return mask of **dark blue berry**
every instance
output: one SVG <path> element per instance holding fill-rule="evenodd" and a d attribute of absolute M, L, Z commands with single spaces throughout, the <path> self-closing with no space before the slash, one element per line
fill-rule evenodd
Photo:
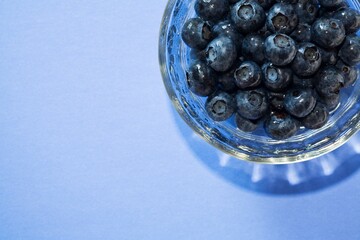
<path fill-rule="evenodd" d="M 339 46 L 344 40 L 346 36 L 345 33 L 345 29 L 343 23 L 336 19 L 331 19 L 321 18 L 317 20 L 316 20 L 312 26 L 311 34 L 311 38 L 313 42 L 324 48 L 333 48 Z"/>
<path fill-rule="evenodd" d="M 236 105 L 232 95 L 229 94 L 225 92 L 217 92 L 207 98 L 205 105 L 206 110 L 209 117 L 216 121 L 223 121 L 231 117 L 235 111 L 236 109 Z"/>
<path fill-rule="evenodd" d="M 206 49 L 206 58 L 209 65 L 215 70 L 219 72 L 224 72 L 230 69 L 236 59 L 237 55 L 236 47 L 234 43 L 229 37 L 225 36 L 219 36 L 209 43 L 209 44 Z"/>
<path fill-rule="evenodd" d="M 284 66 L 292 62 L 295 57 L 297 51 L 296 44 L 294 40 L 288 36 L 283 34 L 274 34 L 265 39 L 265 57 L 274 64 L 280 66 Z"/>
<path fill-rule="evenodd" d="M 269 11 L 267 17 L 266 22 L 267 26 L 272 32 L 277 33 L 281 33 L 288 34 L 292 32 L 296 27 L 298 23 L 298 17 L 292 5 L 291 4 L 281 3 L 276 3 L 278 4 L 273 5 Z"/>
<path fill-rule="evenodd" d="M 311 43 L 301 43 L 298 47 L 298 48 L 296 56 L 293 61 L 291 67 L 295 74 L 301 77 L 307 77 L 312 75 L 315 74 L 320 67 L 322 62 L 321 53 L 318 47 L 315 45 Z"/>
<path fill-rule="evenodd" d="M 260 64 L 264 61 L 265 57 L 264 52 L 264 41 L 265 39 L 259 34 L 248 34 L 244 39 L 242 43 L 242 54 L 246 59 L 250 59 Z"/>
<path fill-rule="evenodd" d="M 268 110 L 269 105 L 265 90 L 259 89 L 254 89 L 256 90 L 239 91 L 237 95 L 236 96 L 237 108 L 237 112 L 243 117 L 248 119 L 255 120 L 259 119 L 265 115 Z"/>
<path fill-rule="evenodd" d="M 241 0 L 233 6 L 231 10 L 231 18 L 233 22 L 236 26 L 238 30 L 242 33 L 247 34 L 245 33 L 255 32 L 261 28 L 264 25 L 265 21 L 265 13 L 263 9 L 256 1 L 250 0 Z"/>
<path fill-rule="evenodd" d="M 217 84 L 220 90 L 230 93 L 233 93 L 237 91 L 238 89 L 238 87 L 236 86 L 234 74 L 236 67 L 232 67 L 231 69 L 223 73 L 219 74 L 218 73 Z"/>
<path fill-rule="evenodd" d="M 215 90 L 216 73 L 205 63 L 201 61 L 194 61 L 190 66 L 187 72 L 186 73 L 186 78 L 188 86 L 191 91 L 197 95 L 202 96 L 207 96 L 213 93 Z"/>
<path fill-rule="evenodd" d="M 338 93 L 331 93 L 325 96 L 320 96 L 318 97 L 318 101 L 322 103 L 327 107 L 329 111 L 333 111 L 334 110 L 339 106 L 340 102 L 340 94 Z"/>
<path fill-rule="evenodd" d="M 359 11 L 356 10 L 351 8 L 343 8 L 336 12 L 335 13 L 333 17 L 339 20 L 343 23 L 347 34 L 353 33 L 357 32 L 360 28 L 360 15 Z"/>
<path fill-rule="evenodd" d="M 291 34 L 290 37 L 292 37 L 295 41 L 300 42 L 309 42 L 311 39 L 311 26 L 306 23 L 299 23 L 297 27 L 295 29 Z"/>
<path fill-rule="evenodd" d="M 269 118 L 265 121 L 265 126 L 264 126 L 267 133 L 271 138 L 278 140 L 283 140 L 291 137 L 295 135 L 299 129 L 300 125 L 298 121 L 293 118 L 289 115 L 283 112 L 276 112 L 272 114 L 271 114 Z"/>
<path fill-rule="evenodd" d="M 212 33 L 214 37 L 217 37 L 223 35 L 228 36 L 234 43 L 236 45 L 237 51 L 240 51 L 242 46 L 243 38 L 242 34 L 239 33 L 236 29 L 232 22 L 228 20 L 227 20 L 217 23 L 212 29 Z"/>
<path fill-rule="evenodd" d="M 242 63 L 236 69 L 234 73 L 235 81 L 236 85 L 241 89 L 252 88 L 257 86 L 261 83 L 262 77 L 261 69 L 260 68 L 255 62 L 250 61 L 246 61 Z"/>
<path fill-rule="evenodd" d="M 358 68 L 354 66 L 350 66 L 346 65 L 343 61 L 339 60 L 336 65 L 336 66 L 342 74 L 344 78 L 344 87 L 348 87 L 352 85 L 358 78 L 359 74 L 359 70 Z"/>
<path fill-rule="evenodd" d="M 228 0 L 196 0 L 194 8 L 195 8 L 195 11 L 199 17 L 206 21 L 217 21 L 224 17 L 229 11 L 229 4 Z"/>
<path fill-rule="evenodd" d="M 358 65 L 356 64 L 360 63 L 360 37 L 355 35 L 349 35 L 351 36 L 347 36 L 345 41 L 339 52 L 339 57 L 340 57 L 342 61 L 351 66 Z"/>
<path fill-rule="evenodd" d="M 296 12 L 299 18 L 299 21 L 305 23 L 312 24 L 315 20 L 318 14 L 319 8 L 317 2 L 318 1 L 310 0 L 299 0 L 296 4 L 294 8 L 295 8 L 295 12 Z"/>
<path fill-rule="evenodd" d="M 302 123 L 306 128 L 311 129 L 317 129 L 322 127 L 327 123 L 329 116 L 329 112 L 326 106 L 320 103 L 317 103 L 315 107 L 311 113 L 302 119 L 301 120 Z"/>
<path fill-rule="evenodd" d="M 302 88 L 314 88 L 314 79 L 312 77 L 308 78 L 300 77 L 294 74 L 293 77 L 293 84 L 295 87 Z"/>
<path fill-rule="evenodd" d="M 339 94 L 340 90 L 344 85 L 345 80 L 343 76 L 340 71 L 336 68 L 331 66 L 327 66 L 327 67 L 322 68 L 317 75 L 316 80 L 317 78 L 316 89 L 318 93 L 321 97 L 329 97 L 333 94 Z"/>
<path fill-rule="evenodd" d="M 264 77 L 264 83 L 267 89 L 272 90 L 270 91 L 280 92 L 290 85 L 290 84 L 292 80 L 292 74 L 293 76 L 291 69 L 287 68 L 282 68 L 274 66 L 272 63 L 267 63 L 262 66 L 262 70 Z"/>
<path fill-rule="evenodd" d="M 319 2 L 321 5 L 322 6 L 326 8 L 334 8 L 342 5 L 345 1 L 346 0 L 319 0 Z"/>
<path fill-rule="evenodd" d="M 330 65 L 335 65 L 337 63 L 338 59 L 338 50 L 336 48 L 332 49 L 327 49 L 319 48 L 321 53 L 322 61 L 323 64 Z"/>
<path fill-rule="evenodd" d="M 316 104 L 316 99 L 313 93 L 313 89 L 309 89 L 293 88 L 295 89 L 290 89 L 286 94 L 284 102 L 284 106 L 287 112 L 291 114 L 292 116 L 299 117 L 299 118 L 307 116 L 314 108 Z"/>
<path fill-rule="evenodd" d="M 246 132 L 251 132 L 255 131 L 258 125 L 257 121 L 251 120 L 244 118 L 237 113 L 236 113 L 235 117 L 235 121 L 236 125 L 237 126 L 239 130 Z"/>
<path fill-rule="evenodd" d="M 210 41 L 212 38 L 211 30 L 209 25 L 201 19 L 199 18 L 190 18 L 192 19 L 187 20 L 184 25 L 182 29 L 182 34 L 181 32 L 182 39 L 189 47 L 199 49 L 204 49 Z"/>

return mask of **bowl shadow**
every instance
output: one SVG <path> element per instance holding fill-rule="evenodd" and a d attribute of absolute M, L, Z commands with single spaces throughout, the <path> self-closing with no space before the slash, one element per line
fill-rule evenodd
<path fill-rule="evenodd" d="M 263 194 L 274 195 L 292 195 L 310 193 L 318 191 L 334 186 L 357 172 L 360 167 L 360 133 L 355 134 L 347 143 L 332 152 L 309 161 L 291 164 L 278 165 L 260 164 L 243 161 L 224 153 L 212 146 L 195 133 L 183 120 L 171 105 L 172 115 L 181 134 L 187 144 L 199 161 L 206 165 L 209 169 L 236 186 L 251 191 Z"/>

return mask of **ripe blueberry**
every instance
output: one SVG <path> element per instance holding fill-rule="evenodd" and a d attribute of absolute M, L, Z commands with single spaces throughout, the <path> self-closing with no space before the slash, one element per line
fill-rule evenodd
<path fill-rule="evenodd" d="M 205 63 L 201 61 L 194 61 L 190 66 L 186 73 L 186 78 L 189 89 L 195 94 L 201 96 L 207 96 L 213 93 L 215 90 L 216 73 Z"/>
<path fill-rule="evenodd" d="M 360 63 L 360 37 L 355 35 L 349 35 L 351 36 L 347 36 L 345 41 L 339 52 L 339 55 L 342 60 L 347 64 L 351 66 L 358 65 L 356 64 Z"/>
<path fill-rule="evenodd" d="M 326 106 L 320 103 L 317 103 L 315 107 L 311 113 L 302 119 L 301 120 L 302 123 L 306 128 L 311 129 L 316 129 L 320 128 L 326 124 L 328 120 L 329 116 L 329 112 Z"/>
<path fill-rule="evenodd" d="M 316 89 L 318 93 L 321 97 L 329 97 L 333 94 L 339 94 L 341 87 L 344 86 L 345 80 L 343 76 L 340 71 L 336 68 L 331 66 L 327 66 L 327 67 L 322 68 L 317 75 L 316 79 L 317 77 Z"/>
<path fill-rule="evenodd" d="M 298 47 L 297 53 L 292 63 L 291 67 L 295 74 L 301 77 L 307 77 L 312 75 L 315 74 L 320 67 L 322 62 L 321 54 L 319 48 L 315 45 L 311 43 L 301 43 Z"/>
<path fill-rule="evenodd" d="M 259 119 L 265 115 L 268 110 L 269 105 L 265 90 L 259 89 L 254 89 L 256 90 L 239 91 L 237 95 L 236 96 L 237 108 L 237 112 L 243 117 L 251 120 L 255 120 Z"/>
<path fill-rule="evenodd" d="M 243 117 L 237 113 L 235 115 L 235 120 L 236 126 L 237 126 L 239 130 L 246 132 L 251 132 L 255 131 L 258 125 L 258 123 L 256 121 L 247 119 Z"/>
<path fill-rule="evenodd" d="M 360 28 L 360 15 L 359 11 L 356 10 L 351 8 L 344 8 L 337 11 L 336 11 L 333 17 L 337 19 L 343 23 L 346 31 L 348 34 L 357 32 Z"/>
<path fill-rule="evenodd" d="M 316 20 L 312 26 L 311 33 L 311 38 L 313 42 L 324 48 L 333 48 L 339 46 L 344 40 L 346 36 L 345 33 L 345 29 L 343 23 L 336 19 L 331 19 L 321 18 L 317 20 Z"/>
<path fill-rule="evenodd" d="M 234 43 L 229 37 L 223 35 L 216 38 L 212 41 L 209 44 L 206 49 L 206 58 L 209 65 L 215 70 L 219 72 L 224 72 L 228 70 L 232 65 L 236 59 L 237 55 L 236 47 Z"/>
<path fill-rule="evenodd" d="M 339 58 L 338 55 L 338 50 L 336 48 L 332 49 L 329 49 L 319 48 L 321 53 L 322 61 L 323 64 L 330 65 L 335 65 L 337 62 Z"/>
<path fill-rule="evenodd" d="M 232 96 L 229 94 L 225 92 L 217 92 L 207 98 L 205 105 L 205 108 L 209 117 L 216 121 L 223 121 L 231 117 L 233 113 L 234 113 L 236 109 L 236 105 L 234 100 Z"/>
<path fill-rule="evenodd" d="M 265 13 L 263 9 L 256 1 L 250 0 L 241 0 L 234 5 L 231 10 L 231 18 L 233 22 L 236 26 L 239 31 L 244 34 L 257 31 L 258 30 L 264 25 L 265 21 Z"/>
<path fill-rule="evenodd" d="M 188 20 L 187 20 L 184 25 L 182 29 L 182 34 L 181 32 L 182 39 L 189 47 L 199 49 L 204 49 L 210 41 L 212 38 L 211 30 L 209 25 L 205 22 L 199 18 L 192 18 Z"/>
<path fill-rule="evenodd" d="M 278 4 L 273 5 L 269 11 L 267 17 L 266 22 L 267 26 L 272 32 L 288 34 L 292 32 L 296 27 L 298 23 L 298 17 L 292 5 L 291 4 L 281 3 L 276 3 Z"/>
<path fill-rule="evenodd" d="M 252 88 L 257 86 L 261 83 L 262 77 L 261 69 L 260 68 L 255 62 L 250 61 L 246 61 L 242 63 L 236 69 L 234 73 L 235 81 L 236 85 L 241 89 Z"/>
<path fill-rule="evenodd" d="M 291 137 L 295 135 L 299 129 L 300 125 L 298 121 L 293 118 L 289 115 L 283 112 L 276 112 L 272 114 L 271 114 L 269 118 L 265 121 L 265 126 L 264 126 L 267 133 L 271 138 L 278 140 L 283 140 Z"/>
<path fill-rule="evenodd" d="M 291 69 L 287 68 L 283 68 L 277 67 L 270 63 L 267 63 L 262 66 L 262 70 L 264 77 L 264 83 L 267 89 L 268 89 L 275 92 L 280 92 L 290 85 L 293 75 Z"/>
<path fill-rule="evenodd" d="M 287 112 L 294 116 L 299 118 L 307 116 L 314 108 L 316 104 L 316 99 L 313 93 L 313 89 L 307 89 L 293 88 L 295 89 L 290 89 L 286 94 L 284 102 L 284 106 Z"/>
<path fill-rule="evenodd" d="M 274 64 L 280 66 L 284 66 L 292 62 L 295 57 L 297 51 L 295 42 L 293 39 L 286 35 L 282 34 L 274 34 L 265 39 L 265 57 Z"/>

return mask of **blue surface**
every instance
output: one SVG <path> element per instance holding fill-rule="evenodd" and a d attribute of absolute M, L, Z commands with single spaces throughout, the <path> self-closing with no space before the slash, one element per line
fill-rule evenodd
<path fill-rule="evenodd" d="M 0 3 L 0 204 L 0 240 L 81 240 L 104 239 L 108 240 L 177 239 L 243 239 L 247 240 L 360 239 L 360 175 L 358 171 L 324 189 L 297 195 L 273 195 L 256 192 L 230 182 L 204 163 L 185 137 L 189 131 L 172 109 L 162 83 L 157 60 L 157 46 L 159 26 L 166 1 L 75 1 L 23 1 L 13 0 Z"/>

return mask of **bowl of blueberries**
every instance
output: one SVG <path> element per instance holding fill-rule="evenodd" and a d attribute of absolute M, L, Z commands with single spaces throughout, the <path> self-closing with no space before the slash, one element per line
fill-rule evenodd
<path fill-rule="evenodd" d="M 360 55 L 360 3 L 356 0 L 169 0 L 162 22 L 159 41 L 159 59 L 165 88 L 177 111 L 188 125 L 205 140 L 217 148 L 239 159 L 260 163 L 281 164 L 298 162 L 313 159 L 334 150 L 343 144 L 360 129 L 360 75 L 359 71 Z"/>

